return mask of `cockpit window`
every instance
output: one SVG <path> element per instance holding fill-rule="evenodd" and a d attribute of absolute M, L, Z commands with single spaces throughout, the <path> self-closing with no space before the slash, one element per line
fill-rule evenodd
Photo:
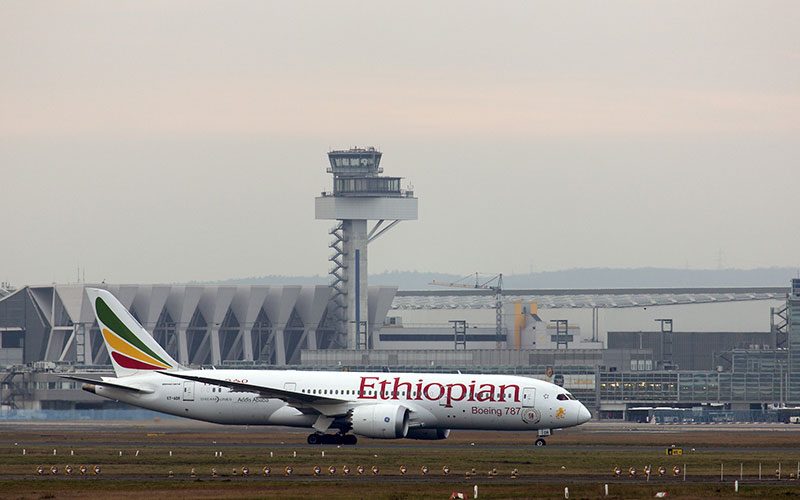
<path fill-rule="evenodd" d="M 557 399 L 562 401 L 571 400 L 575 400 L 574 396 L 568 393 L 562 393 L 557 395 Z"/>

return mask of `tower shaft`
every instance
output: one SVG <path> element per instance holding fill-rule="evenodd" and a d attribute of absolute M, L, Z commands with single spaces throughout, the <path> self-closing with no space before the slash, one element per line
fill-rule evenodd
<path fill-rule="evenodd" d="M 361 332 L 367 333 L 365 326 L 368 318 L 368 285 L 367 220 L 355 220 L 351 219 L 343 221 L 343 228 L 345 236 L 344 247 L 345 251 L 344 260 L 347 270 L 348 279 L 345 284 L 346 300 L 345 328 L 347 340 L 347 347 L 351 349 L 368 348 L 366 338 L 362 337 Z"/>

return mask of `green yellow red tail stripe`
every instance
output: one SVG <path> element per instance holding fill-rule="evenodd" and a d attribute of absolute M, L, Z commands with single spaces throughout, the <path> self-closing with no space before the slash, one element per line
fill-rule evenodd
<path fill-rule="evenodd" d="M 102 334 L 109 347 L 111 347 L 111 355 L 115 362 L 125 368 L 137 370 L 155 370 L 170 369 L 174 367 L 142 342 L 117 316 L 99 295 L 95 301 L 95 309 L 101 324 Z M 103 324 L 107 328 L 102 328 Z"/>
<path fill-rule="evenodd" d="M 168 364 L 160 362 L 136 349 L 116 335 L 107 329 L 103 328 L 102 334 L 107 343 L 117 352 L 112 352 L 112 356 L 120 353 L 119 360 L 115 355 L 115 359 L 121 365 L 127 368 L 134 368 L 131 366 L 125 366 L 132 361 L 138 361 L 140 365 L 135 369 L 168 369 L 173 367 Z"/>

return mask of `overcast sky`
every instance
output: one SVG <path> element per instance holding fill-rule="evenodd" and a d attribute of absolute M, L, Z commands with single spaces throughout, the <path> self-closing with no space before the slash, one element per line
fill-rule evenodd
<path fill-rule="evenodd" d="M 403 176 L 419 197 L 419 221 L 402 223 L 370 246 L 370 271 L 411 270 L 457 273 L 516 273 L 580 267 L 667 267 L 690 268 L 800 266 L 800 1 L 583 2 L 367 1 L 152 1 L 43 2 L 1 0 L 0 13 L 0 279 L 17 285 L 76 281 L 80 266 L 89 282 L 176 282 L 280 274 L 327 274 L 331 222 L 314 220 L 314 197 L 332 186 L 325 153 L 331 148 L 374 145 L 383 150 L 385 175 Z"/>

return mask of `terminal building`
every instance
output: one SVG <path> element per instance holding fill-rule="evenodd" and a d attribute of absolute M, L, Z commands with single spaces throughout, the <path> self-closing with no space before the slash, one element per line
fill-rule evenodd
<path fill-rule="evenodd" d="M 417 219 L 417 201 L 412 191 L 401 189 L 401 177 L 381 177 L 381 153 L 372 148 L 331 151 L 328 156 L 334 187 L 315 200 L 316 218 L 336 221 L 331 231 L 331 284 L 313 286 L 84 284 L 0 287 L 0 409 L 56 410 L 113 408 L 116 404 L 79 390 L 79 384 L 57 377 L 62 372 L 91 372 L 112 376 L 110 363 L 84 288 L 91 286 L 107 288 L 177 361 L 191 367 L 438 372 L 511 373 L 552 381 L 568 389 L 600 418 L 667 421 L 736 420 L 786 420 L 800 402 L 800 279 L 791 280 L 791 287 L 652 289 L 501 290 L 500 286 L 467 290 L 412 291 L 368 284 L 367 245 L 399 222 Z"/>
<path fill-rule="evenodd" d="M 548 380 L 563 385 L 602 418 L 633 418 L 652 417 L 656 408 L 707 409 L 745 414 L 741 418 L 766 418 L 766 409 L 800 404 L 800 361 L 790 354 L 800 348 L 800 280 L 793 280 L 791 289 L 751 289 L 734 296 L 727 290 L 675 293 L 668 299 L 662 294 L 652 301 L 667 300 L 674 305 L 657 306 L 659 315 L 671 309 L 679 319 L 681 308 L 712 314 L 716 308 L 734 305 L 742 309 L 767 310 L 770 328 L 763 331 L 678 331 L 653 322 L 657 329 L 616 330 L 625 323 L 582 328 L 576 319 L 559 333 L 556 318 L 568 317 L 570 309 L 541 308 L 534 302 L 505 302 L 501 338 L 496 335 L 495 325 L 467 321 L 461 337 L 447 320 L 427 325 L 408 323 L 415 313 L 424 316 L 491 318 L 494 298 L 479 295 L 427 296 L 423 291 L 405 295 L 393 287 L 370 287 L 367 314 L 372 348 L 342 349 L 336 343 L 337 330 L 330 318 L 331 288 L 326 286 L 56 285 L 22 288 L 0 298 L 0 402 L 3 408 L 54 409 L 107 408 L 115 405 L 79 390 L 78 384 L 58 378 L 58 372 L 79 371 L 110 375 L 112 370 L 84 289 L 89 286 L 107 287 L 178 361 L 188 366 L 348 370 L 513 373 Z M 568 299 L 577 307 L 582 299 L 598 304 L 604 294 L 589 295 L 574 289 Z M 550 300 L 545 292 L 508 292 L 509 296 Z M 621 294 L 615 300 L 618 307 L 625 299 Z M 450 308 L 460 301 L 465 309 Z M 448 307 L 438 307 L 446 299 Z"/>

